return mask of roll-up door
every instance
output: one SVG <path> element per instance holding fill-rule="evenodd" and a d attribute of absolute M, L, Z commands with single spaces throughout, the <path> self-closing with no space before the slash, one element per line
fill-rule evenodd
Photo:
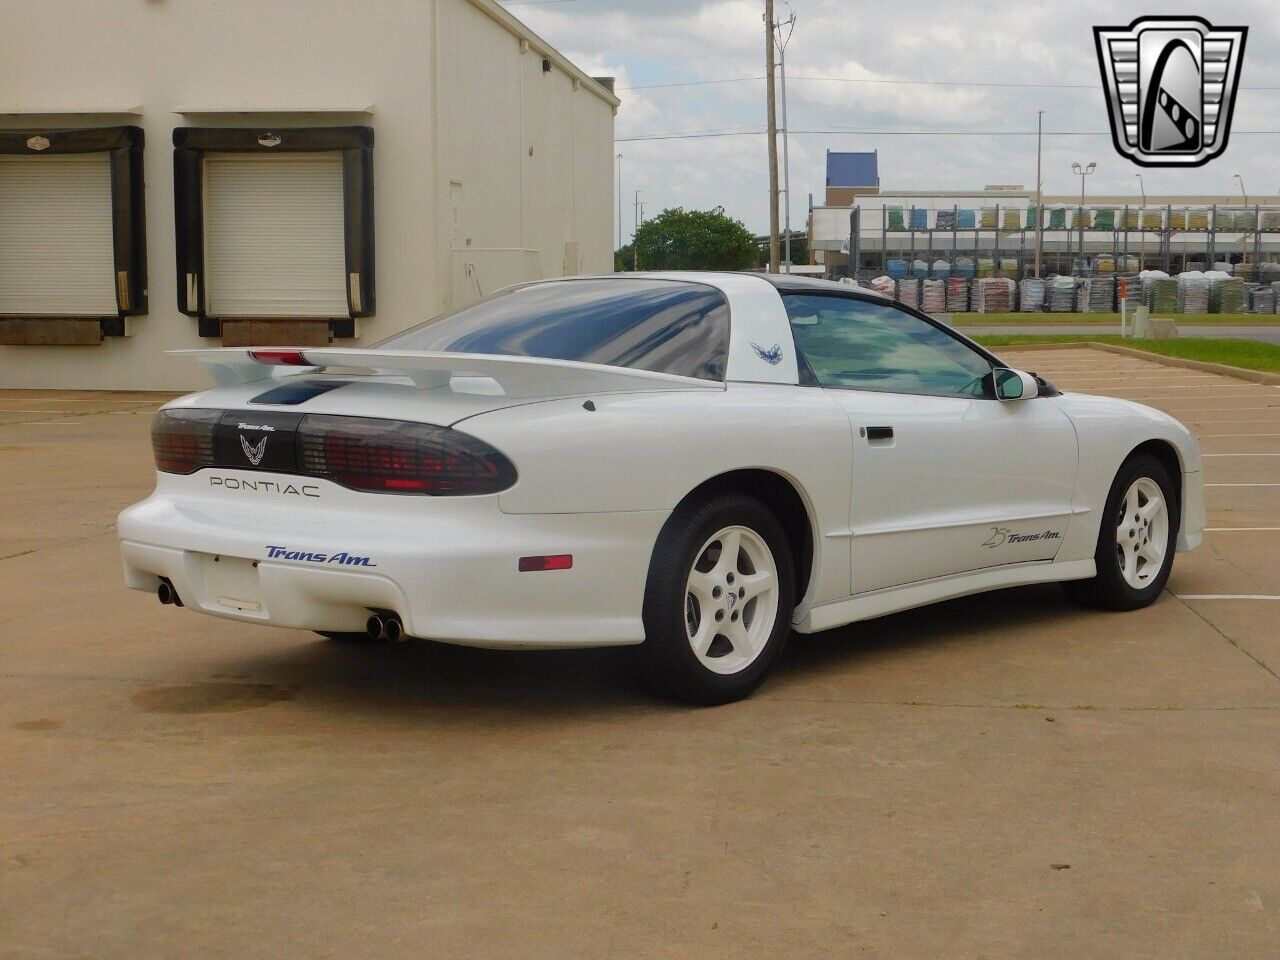
<path fill-rule="evenodd" d="M 0 316 L 108 317 L 117 315 L 110 160 L 108 152 L 34 157 L 0 157 Z"/>
<path fill-rule="evenodd" d="M 344 233 L 343 157 L 336 152 L 263 156 L 235 154 L 207 154 L 204 159 L 205 261 L 208 314 L 215 317 L 344 317 L 349 314 Z"/>

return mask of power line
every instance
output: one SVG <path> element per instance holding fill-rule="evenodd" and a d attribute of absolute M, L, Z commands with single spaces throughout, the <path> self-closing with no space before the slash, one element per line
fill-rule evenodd
<path fill-rule="evenodd" d="M 983 137 L 1035 137 L 1039 135 L 1046 137 L 1112 137 L 1111 131 L 1045 131 L 1042 135 L 1035 131 L 985 130 L 924 130 L 831 128 L 833 129 L 797 129 L 789 132 L 799 135 L 834 135 L 847 134 L 877 136 L 960 136 Z M 750 136 L 763 136 L 767 131 L 754 129 L 746 130 L 703 131 L 690 133 L 647 135 L 615 138 L 615 142 L 632 142 Z M 1280 135 L 1280 130 L 1243 130 L 1231 132 L 1235 135 L 1250 135 L 1257 136 Z"/>
<path fill-rule="evenodd" d="M 970 87 L 979 88 L 1099 90 L 1098 84 L 1076 84 L 1021 81 L 920 80 L 909 79 L 837 77 L 798 74 L 788 76 L 792 80 L 898 86 L 932 86 L 962 88 Z M 616 88 L 620 91 L 635 90 L 645 90 L 764 81 L 764 75 L 757 76 L 696 80 L 676 81 L 652 84 L 640 84 Z M 1280 86 L 1241 86 L 1240 90 L 1260 92 L 1280 91 Z"/>

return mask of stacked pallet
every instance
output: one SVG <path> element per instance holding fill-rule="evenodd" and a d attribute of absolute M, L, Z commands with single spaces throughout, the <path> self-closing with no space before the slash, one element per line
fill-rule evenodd
<path fill-rule="evenodd" d="M 1230 215 L 1230 229 L 1233 231 L 1250 233 L 1256 231 L 1257 225 L 1256 217 L 1254 211 L 1238 211 Z"/>
<path fill-rule="evenodd" d="M 956 227 L 963 230 L 967 229 L 971 230 L 975 228 L 976 224 L 976 220 L 975 211 L 971 209 L 961 209 L 956 212 Z"/>
<path fill-rule="evenodd" d="M 1265 231 L 1280 231 L 1280 211 L 1274 210 L 1267 210 L 1262 212 L 1261 219 L 1261 229 Z"/>
<path fill-rule="evenodd" d="M 898 301 L 912 308 L 920 308 L 920 290 L 922 281 L 918 279 L 905 279 L 898 282 L 897 297 Z"/>
<path fill-rule="evenodd" d="M 964 312 L 969 311 L 969 283 L 967 279 L 957 277 L 946 280 L 945 311 L 949 313 Z"/>
<path fill-rule="evenodd" d="M 1210 297 L 1210 312 L 1231 314 L 1244 312 L 1245 292 L 1245 281 L 1237 277 L 1220 280 L 1213 284 Z"/>
<path fill-rule="evenodd" d="M 1074 212 L 1073 223 L 1073 229 L 1092 229 L 1092 215 L 1090 210 L 1086 209 L 1078 209 Z"/>
<path fill-rule="evenodd" d="M 905 226 L 903 215 L 903 208 L 900 206 L 889 206 L 885 208 L 887 229 L 893 231 L 893 230 L 900 231 L 904 230 Z"/>
<path fill-rule="evenodd" d="M 1010 313 L 1014 305 L 1015 283 L 1010 279 L 993 277 L 980 279 L 976 283 L 976 289 L 974 293 L 974 310 L 985 313 Z"/>
<path fill-rule="evenodd" d="M 1048 216 L 1048 229 L 1066 229 L 1066 211 L 1065 207 L 1055 207 L 1050 210 Z"/>
<path fill-rule="evenodd" d="M 1113 231 L 1115 228 L 1115 211 L 1112 209 L 1100 209 L 1095 211 L 1094 224 L 1094 229 L 1102 231 Z"/>
<path fill-rule="evenodd" d="M 1122 225 L 1124 230 L 1135 230 L 1139 228 L 1139 211 L 1135 209 L 1127 209 L 1123 212 Z"/>
<path fill-rule="evenodd" d="M 1178 310 L 1185 314 L 1199 315 L 1209 313 L 1211 288 L 1214 284 L 1206 273 L 1184 272 L 1178 276 L 1177 281 L 1179 297 L 1178 302 Z"/>
<path fill-rule="evenodd" d="M 998 265 L 998 271 L 999 275 L 1012 278 L 1016 278 L 1019 272 L 1019 264 L 1017 258 L 1010 257 L 1000 258 Z"/>
<path fill-rule="evenodd" d="M 1168 228 L 1172 230 L 1185 230 L 1187 225 L 1186 210 L 1176 210 L 1170 209 L 1167 214 Z"/>
<path fill-rule="evenodd" d="M 1208 231 L 1209 211 L 1205 210 L 1192 210 L 1187 212 L 1187 228 L 1194 231 Z"/>
<path fill-rule="evenodd" d="M 1026 227 L 1029 229 L 1036 227 L 1039 219 L 1039 209 L 1033 206 L 1026 209 Z"/>
<path fill-rule="evenodd" d="M 1118 300 L 1122 291 L 1124 302 L 1130 310 L 1145 302 L 1142 282 L 1138 275 L 1133 274 L 1118 278 L 1124 281 L 1118 292 Z"/>
<path fill-rule="evenodd" d="M 1280 280 L 1273 281 L 1270 285 L 1269 285 L 1272 291 L 1272 301 L 1277 313 L 1280 313 Z"/>
<path fill-rule="evenodd" d="M 978 258 L 976 266 L 977 266 L 976 274 L 978 278 L 989 278 L 994 277 L 996 266 L 993 258 L 984 258 Z"/>
<path fill-rule="evenodd" d="M 1235 264 L 1231 272 L 1236 276 L 1246 280 L 1253 279 L 1256 271 L 1254 262 L 1246 260 L 1239 263 Z"/>
<path fill-rule="evenodd" d="M 941 259 L 933 261 L 930 274 L 931 278 L 936 279 L 943 279 L 951 275 L 952 270 L 951 265 L 948 261 Z"/>
<path fill-rule="evenodd" d="M 1160 210 L 1145 210 L 1142 212 L 1141 225 L 1143 230 L 1161 230 L 1163 218 Z"/>
<path fill-rule="evenodd" d="M 980 221 L 981 229 L 995 229 L 997 226 L 997 208 L 993 207 L 985 207 L 981 209 L 981 216 Z"/>
<path fill-rule="evenodd" d="M 1178 311 L 1179 301 L 1179 283 L 1160 271 L 1145 271 L 1141 274 L 1145 304 L 1154 313 L 1172 313 Z"/>
<path fill-rule="evenodd" d="M 1075 279 L 1069 276 L 1058 275 L 1051 278 L 1046 288 L 1048 308 L 1050 312 L 1072 312 L 1075 306 L 1076 296 L 1076 286 Z"/>
<path fill-rule="evenodd" d="M 937 229 L 942 230 L 950 230 L 956 228 L 956 210 L 941 209 L 937 211 L 935 218 L 935 224 Z"/>
<path fill-rule="evenodd" d="M 1114 275 L 1108 276 L 1094 276 L 1085 279 L 1079 306 L 1080 312 L 1096 313 L 1111 312 L 1115 311 L 1115 295 L 1116 285 Z"/>
<path fill-rule="evenodd" d="M 1248 292 L 1248 311 L 1255 313 L 1274 314 L 1274 290 L 1271 284 L 1252 284 Z"/>
<path fill-rule="evenodd" d="M 1124 273 L 1137 273 L 1139 270 L 1139 260 L 1137 256 L 1133 255 L 1123 255 L 1117 259 L 1117 272 Z"/>
<path fill-rule="evenodd" d="M 969 257 L 959 257 L 956 262 L 954 272 L 957 277 L 971 279 L 975 277 L 976 271 L 974 260 Z"/>
<path fill-rule="evenodd" d="M 1114 274 L 1116 265 L 1114 258 L 1108 255 L 1099 255 L 1095 261 L 1095 271 L 1099 274 Z"/>
<path fill-rule="evenodd" d="M 913 208 L 910 211 L 910 228 L 914 230 L 923 230 L 928 228 L 928 210 L 923 208 Z"/>
<path fill-rule="evenodd" d="M 897 278 L 901 278 L 907 276 L 907 264 L 905 260 L 901 259 L 889 259 L 886 265 L 886 269 L 890 277 Z"/>
<path fill-rule="evenodd" d="M 1021 312 L 1041 312 L 1044 307 L 1046 285 L 1044 280 L 1040 278 L 1026 278 L 1021 281 L 1019 299 Z"/>
<path fill-rule="evenodd" d="M 935 314 L 944 312 L 945 307 L 946 281 L 939 279 L 932 279 L 921 282 L 920 309 L 926 313 Z"/>
<path fill-rule="evenodd" d="M 1015 209 L 1005 209 L 1002 213 L 1002 229 L 1008 231 L 1015 231 L 1021 229 L 1021 220 L 1019 211 Z"/>

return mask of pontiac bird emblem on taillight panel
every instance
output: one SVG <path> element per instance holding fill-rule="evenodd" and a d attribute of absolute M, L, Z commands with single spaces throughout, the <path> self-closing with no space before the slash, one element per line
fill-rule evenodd
<path fill-rule="evenodd" d="M 1142 166 L 1199 166 L 1220 155 L 1226 148 L 1248 27 L 1215 27 L 1199 17 L 1147 17 L 1135 20 L 1127 27 L 1094 27 L 1094 33 L 1115 148 L 1122 154 Z"/>
<path fill-rule="evenodd" d="M 265 454 L 268 437 L 264 436 L 255 444 L 250 444 L 242 434 L 239 439 L 243 451 L 246 457 L 254 467 L 260 464 Z"/>

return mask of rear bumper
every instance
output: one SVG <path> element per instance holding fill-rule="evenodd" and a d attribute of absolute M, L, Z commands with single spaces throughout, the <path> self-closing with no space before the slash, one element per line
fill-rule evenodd
<path fill-rule="evenodd" d="M 126 583 L 132 588 L 154 592 L 163 577 L 171 582 L 186 608 L 216 616 L 276 626 L 325 631 L 361 631 L 372 609 L 398 613 L 408 635 L 478 646 L 503 647 L 566 647 L 634 644 L 643 641 L 642 601 L 652 549 L 667 514 L 653 511 L 596 514 L 510 515 L 500 512 L 496 497 L 432 499 L 355 494 L 324 483 L 314 504 L 243 503 L 229 492 L 197 497 L 185 495 L 192 478 L 161 479 L 161 490 L 121 513 L 118 523 Z M 572 553 L 573 569 L 520 573 L 516 565 L 520 556 Z M 372 512 L 342 509 L 357 502 Z"/>

